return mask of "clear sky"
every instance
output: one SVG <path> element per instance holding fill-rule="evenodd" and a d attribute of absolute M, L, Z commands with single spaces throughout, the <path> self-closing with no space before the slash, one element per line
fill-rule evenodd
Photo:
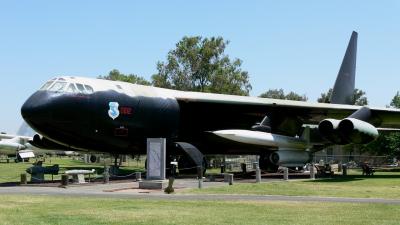
<path fill-rule="evenodd" d="M 0 131 L 15 133 L 21 123 L 20 108 L 24 101 L 47 80 L 58 75 L 75 75 L 93 77 L 106 74 L 114 68 L 124 73 L 134 73 L 149 79 L 156 71 L 156 62 L 165 60 L 167 54 L 183 36 L 198 35 L 205 37 L 221 36 L 230 42 L 225 52 L 232 58 L 239 58 L 243 60 L 243 69 L 249 72 L 253 89 L 250 94 L 255 96 L 271 88 L 282 88 L 286 91 L 294 91 L 308 96 L 310 101 L 316 101 L 320 94 L 332 87 L 349 39 L 353 29 L 359 33 L 356 87 L 364 89 L 372 106 L 387 106 L 400 87 L 400 2 L 395 0 L 391 1 L 346 0 L 326 1 L 234 1 L 230 0 L 174 1 L 73 1 L 0 1 Z"/>

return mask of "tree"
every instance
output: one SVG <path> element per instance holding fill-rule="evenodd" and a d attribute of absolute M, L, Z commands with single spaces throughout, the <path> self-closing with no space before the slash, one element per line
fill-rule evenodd
<path fill-rule="evenodd" d="M 393 98 L 390 104 L 390 106 L 396 108 L 400 108 L 400 95 L 398 91 L 395 96 Z"/>
<path fill-rule="evenodd" d="M 142 77 L 138 76 L 134 74 L 127 74 L 127 75 L 120 73 L 117 69 L 113 69 L 112 72 L 111 70 L 107 76 L 98 76 L 99 79 L 103 79 L 117 81 L 129 82 L 130 83 L 145 85 L 151 85 L 151 83 Z"/>
<path fill-rule="evenodd" d="M 361 106 L 368 105 L 368 101 L 365 95 L 366 93 L 360 89 L 355 89 L 354 92 L 352 100 L 352 105 L 357 105 Z M 317 99 L 318 102 L 323 103 L 330 103 L 330 99 L 332 94 L 332 88 L 330 88 L 327 93 L 321 93 L 321 97 Z"/>
<path fill-rule="evenodd" d="M 363 95 L 367 94 L 363 91 L 359 89 L 355 89 L 354 92 L 353 98 L 352 99 L 352 103 L 355 105 L 361 106 L 368 105 L 368 101 L 366 97 Z"/>
<path fill-rule="evenodd" d="M 308 99 L 309 98 L 305 95 L 300 95 L 294 92 L 289 92 L 291 93 L 287 94 L 285 98 L 288 100 L 301 101 L 307 101 Z"/>
<path fill-rule="evenodd" d="M 154 86 L 174 89 L 179 90 L 192 91 L 209 92 L 240 95 L 248 95 L 252 87 L 249 82 L 249 73 L 240 69 L 242 62 L 240 59 L 230 60 L 228 56 L 224 52 L 226 47 L 230 42 L 224 41 L 222 37 L 203 38 L 199 36 L 189 37 L 184 36 L 176 45 L 175 49 L 168 52 L 167 58 L 167 62 L 158 62 L 157 67 L 158 73 L 152 76 L 152 82 Z"/>
<path fill-rule="evenodd" d="M 282 99 L 300 101 L 307 101 L 308 99 L 306 95 L 300 95 L 294 92 L 289 92 L 286 96 L 283 89 L 269 89 L 269 90 L 261 94 L 259 97 L 265 98 Z"/>
<path fill-rule="evenodd" d="M 334 89 L 330 88 L 327 93 L 321 93 L 321 97 L 316 100 L 320 103 L 330 103 L 330 99 L 332 95 L 332 90 Z"/>
<path fill-rule="evenodd" d="M 378 138 L 378 139 L 370 143 L 363 147 L 363 151 L 364 151 L 381 155 L 386 155 L 400 159 L 400 132 L 394 131 L 393 132 L 389 132 L 381 133 Z M 400 96 L 398 91 L 395 96 L 393 98 L 390 104 L 390 106 L 396 108 L 400 108 Z"/>
<path fill-rule="evenodd" d="M 285 99 L 286 95 L 285 97 L 284 90 L 282 89 L 270 89 L 262 94 L 258 97 L 265 98 L 281 99 Z"/>
<path fill-rule="evenodd" d="M 362 151 L 367 152 L 378 155 L 385 155 L 399 159 L 400 159 L 400 133 L 398 132 L 392 132 L 390 133 L 386 133 L 380 134 L 380 136 L 374 141 L 362 147 Z"/>

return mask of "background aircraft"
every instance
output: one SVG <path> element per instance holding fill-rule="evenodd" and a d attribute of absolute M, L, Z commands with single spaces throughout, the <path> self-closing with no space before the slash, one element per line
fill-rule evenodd
<path fill-rule="evenodd" d="M 146 138 L 157 137 L 166 138 L 168 143 L 167 154 L 175 155 L 179 149 L 188 154 L 196 164 L 204 163 L 202 154 L 260 154 L 260 167 L 265 170 L 276 171 L 279 166 L 295 167 L 303 165 L 309 161 L 313 152 L 321 150 L 329 145 L 354 143 L 363 144 L 370 142 L 378 137 L 378 128 L 400 128 L 400 111 L 395 109 L 362 107 L 349 105 L 354 92 L 357 42 L 357 33 L 353 32 L 333 89 L 331 104 L 302 102 L 241 96 L 179 91 L 112 81 L 75 77 L 58 77 L 47 82 L 25 102 L 21 109 L 22 116 L 29 125 L 43 137 L 32 140 L 38 148 L 54 145 L 84 151 L 107 152 L 113 154 L 146 154 Z"/>
<path fill-rule="evenodd" d="M 23 122 L 20 127 L 16 135 L 12 135 L 3 133 L 0 134 L 0 155 L 4 155 L 16 157 L 16 162 L 29 159 L 35 157 L 35 153 L 38 154 L 47 154 L 68 155 L 73 155 L 76 153 L 72 151 L 67 151 L 51 149 L 44 149 L 38 148 L 30 144 L 33 140 L 36 134 L 36 138 L 39 138 L 35 131 L 31 128 L 24 122 Z M 66 147 L 62 147 L 63 150 Z"/>

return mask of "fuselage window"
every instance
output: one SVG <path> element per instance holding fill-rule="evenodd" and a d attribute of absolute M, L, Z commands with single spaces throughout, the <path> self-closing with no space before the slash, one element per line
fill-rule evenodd
<path fill-rule="evenodd" d="M 80 93 L 86 93 L 84 86 L 81 84 L 77 83 L 76 85 Z"/>
<path fill-rule="evenodd" d="M 88 85 L 84 85 L 84 86 L 86 89 L 87 93 L 89 93 L 89 94 L 94 92 L 93 88 L 92 87 Z"/>
<path fill-rule="evenodd" d="M 69 85 L 66 91 L 66 92 L 73 93 L 77 92 L 75 85 L 72 83 L 70 84 Z"/>
<path fill-rule="evenodd" d="M 53 84 L 49 90 L 49 91 L 62 92 L 65 88 L 67 84 L 66 82 L 57 82 Z"/>

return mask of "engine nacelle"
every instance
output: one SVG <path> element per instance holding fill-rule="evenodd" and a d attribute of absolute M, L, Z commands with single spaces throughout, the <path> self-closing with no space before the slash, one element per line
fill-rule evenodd
<path fill-rule="evenodd" d="M 338 144 L 347 144 L 351 143 L 360 144 L 365 144 L 370 142 L 374 140 L 379 136 L 377 128 L 372 125 L 371 124 L 361 120 L 353 118 L 347 118 L 342 120 L 330 119 L 326 119 L 320 122 L 318 128 L 321 135 L 325 138 L 333 143 Z"/>
<path fill-rule="evenodd" d="M 339 131 L 338 132 L 339 123 L 341 122 L 340 120 L 332 119 L 325 119 L 319 123 L 318 129 L 321 135 L 326 139 L 333 143 L 338 144 L 347 144 L 348 142 L 348 140 L 343 138 Z"/>
<path fill-rule="evenodd" d="M 273 164 L 281 166 L 290 167 L 296 167 L 303 166 L 312 159 L 310 153 L 302 150 L 279 150 L 279 151 L 272 152 L 270 156 L 270 160 Z"/>
<path fill-rule="evenodd" d="M 347 118 L 340 121 L 340 122 L 338 126 L 338 130 L 341 135 L 351 143 L 360 144 L 365 144 L 370 142 L 376 139 L 379 135 L 377 128 L 372 125 L 372 124 L 353 118 Z"/>

